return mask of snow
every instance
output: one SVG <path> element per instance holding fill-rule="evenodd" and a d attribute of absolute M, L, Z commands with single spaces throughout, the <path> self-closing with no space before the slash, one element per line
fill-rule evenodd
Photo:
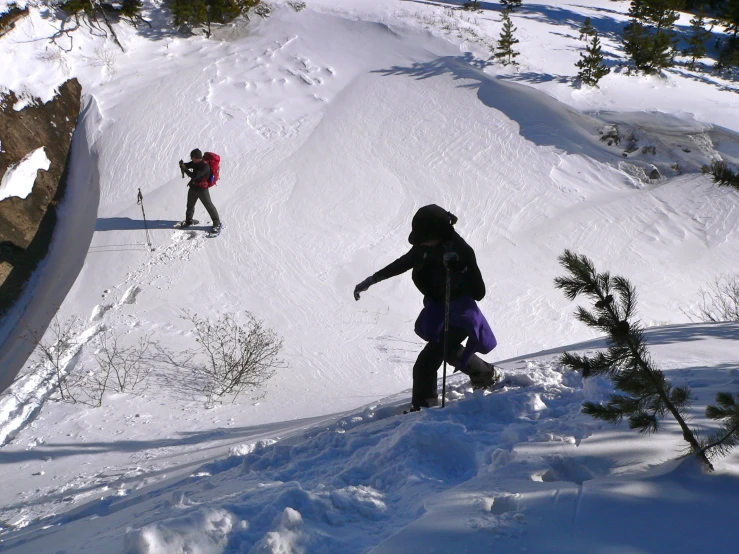
<path fill-rule="evenodd" d="M 46 155 L 45 148 L 41 147 L 26 155 L 19 163 L 9 167 L 0 181 L 0 201 L 10 197 L 26 198 L 32 191 L 39 170 L 48 170 L 50 166 L 50 161 Z"/>
<path fill-rule="evenodd" d="M 36 8 L 0 41 L 1 54 L 26 61 L 0 73 L 0 85 L 27 101 L 48 101 L 64 79 L 75 75 L 83 85 L 85 107 L 73 139 L 71 174 L 52 247 L 15 310 L 0 322 L 0 358 L 6 383 L 21 374 L 0 399 L 0 455 L 7 472 L 0 491 L 0 548 L 14 552 L 491 552 L 697 552 L 710 535 L 713 549 L 731 551 L 739 468 L 737 454 L 717 461 L 717 473 L 703 476 L 690 459 L 678 459 L 684 447 L 675 424 L 650 438 L 581 415 L 581 402 L 602 400 L 613 390 L 608 380 L 583 379 L 561 367 L 556 358 L 564 350 L 592 352 L 605 344 L 573 317 L 574 307 L 552 285 L 564 247 L 590 256 L 599 268 L 629 277 L 640 292 L 639 312 L 653 357 L 673 382 L 694 387 L 693 426 L 711 429 L 702 412 L 718 391 L 735 389 L 737 323 L 690 324 L 685 312 L 699 300 L 698 289 L 719 274 L 734 272 L 739 246 L 737 191 L 716 187 L 700 169 L 718 158 L 739 162 L 739 101 L 732 82 L 679 68 L 655 78 L 612 72 L 597 90 L 573 87 L 580 21 L 590 16 L 613 63 L 621 54 L 615 33 L 625 20 L 626 5 L 596 0 L 526 5 L 512 15 L 521 37 L 519 70 L 492 65 L 488 48 L 501 29 L 497 5 L 474 14 L 452 9 L 455 4 L 317 0 L 301 11 L 276 3 L 273 16 L 218 29 L 213 41 L 159 31 L 159 5 L 146 5 L 155 26 L 151 33 L 120 24 L 116 29 L 125 50 L 80 30 L 68 52 L 38 40 L 57 30 L 44 8 Z M 53 315 L 85 321 L 61 370 L 92 369 L 102 331 L 115 332 L 126 346 L 148 336 L 174 353 L 195 346 L 183 308 L 205 317 L 251 312 L 285 339 L 284 364 L 263 392 L 207 408 L 183 370 L 160 368 L 142 392 L 107 394 L 100 409 L 52 401 L 51 371 L 30 373 L 28 333 L 44 331 Z M 449 378 L 446 408 L 407 415 L 412 364 L 423 343 L 411 331 L 422 300 L 406 276 L 374 285 L 355 303 L 353 286 L 406 251 L 411 217 L 417 208 L 433 201 L 459 215 L 458 231 L 474 247 L 489 291 L 481 305 L 500 343 L 489 359 L 502 367 L 508 386 L 496 392 L 473 392 L 459 373 Z M 218 239 L 206 239 L 201 229 L 172 229 L 184 216 L 185 186 L 176 163 L 196 147 L 221 154 L 221 180 L 210 193 L 227 228 Z M 633 151 L 600 139 L 615 125 L 639 147 Z M 207 229 L 206 215 L 199 205 L 195 214 Z M 645 178 L 656 167 L 661 178 Z"/>

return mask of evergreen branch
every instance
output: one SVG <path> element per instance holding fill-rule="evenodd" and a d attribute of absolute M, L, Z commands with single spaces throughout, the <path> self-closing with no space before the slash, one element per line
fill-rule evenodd
<path fill-rule="evenodd" d="M 573 277 L 569 278 L 564 277 L 555 279 L 555 284 L 556 288 L 562 289 L 569 300 L 574 300 L 578 295 L 583 294 L 591 295 L 595 293 L 594 282 L 596 275 L 594 267 L 592 263 L 587 257 L 578 255 L 569 250 L 565 250 L 564 254 L 558 258 L 559 262 L 565 269 L 571 273 Z"/>
<path fill-rule="evenodd" d="M 597 418 L 617 424 L 624 417 L 628 417 L 630 427 L 642 433 L 650 433 L 659 431 L 659 419 L 670 413 L 681 428 L 685 441 L 708 470 L 713 468 L 695 434 L 688 426 L 682 413 L 692 399 L 689 387 L 672 388 L 662 372 L 654 366 L 646 347 L 642 329 L 637 322 L 630 321 L 636 311 L 636 290 L 624 277 L 611 277 L 609 273 L 597 273 L 591 261 L 587 258 L 566 250 L 559 260 L 562 266 L 569 271 L 569 276 L 557 278 L 554 283 L 572 300 L 582 293 L 594 300 L 595 313 L 578 306 L 575 317 L 588 326 L 601 329 L 608 333 L 608 354 L 587 360 L 587 371 L 589 376 L 597 372 L 610 374 L 617 390 L 626 394 L 612 395 L 606 405 L 595 404 L 590 402 L 583 404 L 583 412 Z M 618 296 L 618 301 L 614 300 L 611 290 Z"/>
<path fill-rule="evenodd" d="M 629 428 L 637 431 L 642 434 L 651 434 L 659 431 L 659 421 L 654 413 L 648 413 L 643 411 L 639 411 L 629 417 Z"/>
<path fill-rule="evenodd" d="M 559 363 L 575 371 L 581 371 L 583 377 L 588 377 L 592 370 L 592 366 L 590 358 L 566 352 L 559 357 Z"/>
<path fill-rule="evenodd" d="M 739 397 L 726 392 L 719 392 L 716 396 L 716 401 L 719 406 L 711 405 L 707 406 L 705 413 L 708 418 L 715 420 L 725 420 L 723 425 L 714 433 L 708 436 L 702 445 L 702 450 L 713 457 L 726 455 L 731 449 L 739 444 L 739 405 L 736 403 Z"/>
<path fill-rule="evenodd" d="M 593 313 L 580 306 L 576 310 L 575 315 L 576 319 L 581 322 L 590 327 L 599 328 L 604 328 L 604 326 L 601 322 L 600 318 L 596 317 Z M 607 330 L 607 328 L 603 330 Z"/>
<path fill-rule="evenodd" d="M 582 413 L 589 415 L 594 418 L 605 421 L 612 424 L 619 424 L 623 417 L 623 413 L 619 409 L 606 405 L 598 404 L 591 402 L 584 402 L 582 406 Z"/>
<path fill-rule="evenodd" d="M 725 162 L 715 162 L 712 167 L 711 172 L 714 183 L 716 183 L 720 186 L 728 186 L 739 190 L 739 176 L 727 166 Z"/>

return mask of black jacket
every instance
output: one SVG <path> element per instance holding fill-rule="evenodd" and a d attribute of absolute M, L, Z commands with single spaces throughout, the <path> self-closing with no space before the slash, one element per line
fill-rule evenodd
<path fill-rule="evenodd" d="M 485 296 L 485 285 L 478 267 L 474 251 L 454 230 L 448 240 L 433 247 L 418 245 L 412 247 L 410 251 L 373 275 L 374 283 L 402 274 L 412 268 L 412 280 L 422 294 L 440 302 L 444 302 L 446 286 L 446 273 L 442 258 L 446 252 L 455 252 L 459 259 L 449 264 L 451 281 L 450 300 L 463 296 L 470 296 L 478 302 Z"/>
<path fill-rule="evenodd" d="M 210 178 L 211 172 L 209 164 L 203 160 L 199 162 L 184 162 L 185 172 L 191 179 L 187 186 L 203 186 L 203 182 L 208 180 Z"/>

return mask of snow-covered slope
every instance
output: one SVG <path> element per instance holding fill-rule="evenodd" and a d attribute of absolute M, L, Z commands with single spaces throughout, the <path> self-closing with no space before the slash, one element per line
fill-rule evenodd
<path fill-rule="evenodd" d="M 120 551 L 125 526 L 140 527 L 183 510 L 183 519 L 127 534 L 131 552 L 180 528 L 185 534 L 208 528 L 235 541 L 231 552 L 274 540 L 295 550 L 360 552 L 386 541 L 384 548 L 402 550 L 400 528 L 416 519 L 433 494 L 478 478 L 515 479 L 547 474 L 608 477 L 622 464 L 607 449 L 585 455 L 593 424 L 576 413 L 587 392 L 577 376 L 562 374 L 550 355 L 538 359 L 529 353 L 594 337 L 571 317 L 572 307 L 551 285 L 564 247 L 588 255 L 602 268 L 630 277 L 640 293 L 640 316 L 648 326 L 681 323 L 698 290 L 717 274 L 731 272 L 739 250 L 737 192 L 715 187 L 699 168 L 716 158 L 736 158 L 739 98 L 730 90 L 672 72 L 665 78 L 609 74 L 599 90 L 580 90 L 570 85 L 579 48 L 576 29 L 586 15 L 607 31 L 624 18 L 607 2 L 532 4 L 513 17 L 522 34 L 520 72 L 488 64 L 485 47 L 501 28 L 495 6 L 469 16 L 437 4 L 322 0 L 299 12 L 280 4 L 270 18 L 221 30 L 217 40 L 146 34 L 122 26 L 125 55 L 80 34 L 81 49 L 51 60 L 24 39 L 48 32 L 49 21 L 35 14 L 2 40 L 3 51 L 27 58 L 34 71 L 28 90 L 41 97 L 67 67 L 82 79 L 88 102 L 75 150 L 74 185 L 53 251 L 23 305 L 23 321 L 4 322 L 3 338 L 16 341 L 17 329 L 44 325 L 59 302 L 61 318 L 76 315 L 87 321 L 74 363 L 91 365 L 97 330 L 112 329 L 130 343 L 147 334 L 174 351 L 192 347 L 192 334 L 180 311 L 187 308 L 204 316 L 251 311 L 285 339 L 285 363 L 258 402 L 245 399 L 210 410 L 177 384 L 187 375 L 163 373 L 142 396 L 110 395 L 100 409 L 41 402 L 50 389 L 24 380 L 0 400 L 3 456 L 20 478 L 2 484 L 3 525 L 18 531 L 11 543 L 37 549 L 41 517 L 68 513 L 53 521 L 71 529 L 39 539 L 74 552 L 81 526 L 97 534 L 97 547 Z M 407 276 L 373 286 L 357 304 L 350 294 L 355 284 L 406 251 L 411 216 L 426 203 L 441 204 L 459 215 L 458 230 L 475 249 L 489 292 L 481 306 L 500 340 L 491 360 L 522 358 L 531 363 L 506 362 L 507 372 L 535 386 L 491 395 L 474 395 L 442 412 L 404 418 L 394 417 L 407 401 L 412 362 L 423 344 L 411 331 L 421 300 Z M 205 239 L 202 230 L 174 230 L 171 225 L 184 217 L 185 187 L 176 163 L 196 147 L 222 155 L 221 180 L 211 194 L 226 226 L 219 239 Z M 710 382 L 726 386 L 733 359 L 713 347 L 735 344 L 737 328 L 732 326 L 656 329 L 676 371 L 714 367 Z M 217 479 L 198 478 L 188 484 L 206 491 L 194 502 L 208 505 L 198 513 L 181 494 L 183 476 L 232 447 L 288 436 L 295 442 L 265 447 L 242 460 L 216 463 Z M 514 536 L 531 524 L 512 499 L 497 500 L 493 484 L 478 499 L 482 512 L 469 529 L 506 528 Z M 632 471 L 674 456 L 675 435 L 647 443 L 617 432 Z M 549 452 L 526 473 L 510 454 L 541 432 L 576 458 L 557 466 Z M 599 140 L 614 125 L 634 134 L 640 150 L 623 157 L 624 147 Z M 84 257 L 84 264 L 68 295 L 60 284 Z M 138 192 L 141 188 L 153 250 L 148 249 Z M 671 352 L 682 339 L 696 337 L 684 358 Z M 653 182 L 643 176 L 651 163 L 664 175 Z M 0 84 L 17 88 L 19 77 L 9 71 Z M 88 516 L 108 515 L 101 527 L 88 526 Z M 456 440 L 454 458 L 441 448 L 443 440 Z M 455 377 L 455 398 L 465 396 L 464 383 Z M 20 367 L 18 348 L 4 367 Z M 439 526 L 430 515 L 415 526 Z M 298 520 L 298 511 L 308 531 L 300 538 Z M 455 503 L 440 496 L 439 511 Z M 505 494 L 531 492 L 513 485 Z M 110 500 L 86 503 L 116 491 Z M 195 217 L 208 222 L 201 206 Z M 654 145 L 655 157 L 640 149 Z"/>
<path fill-rule="evenodd" d="M 79 456 L 77 450 L 130 452 L 131 465 L 90 474 L 83 470 L 75 480 L 46 493 L 45 504 L 57 507 L 87 496 L 77 507 L 5 535 L 3 544 L 11 553 L 93 551 L 98 553 L 223 552 L 281 553 L 296 552 L 521 552 L 700 552 L 709 536 L 712 548 L 730 552 L 735 539 L 731 523 L 738 516 L 734 498 L 739 491 L 737 455 L 722 461 L 720 473 L 706 477 L 692 460 L 670 461 L 684 449 L 677 426 L 668 423 L 664 432 L 651 438 L 593 420 L 579 413 L 582 400 L 602 401 L 611 388 L 599 378 L 586 381 L 558 365 L 555 352 L 503 363 L 507 386 L 496 392 L 470 392 L 459 375 L 451 378 L 448 407 L 404 416 L 405 393 L 316 422 L 294 421 L 291 426 L 246 426 L 221 429 L 221 439 L 230 438 L 230 456 L 201 466 L 182 463 L 172 469 L 181 475 L 147 487 L 143 462 L 134 462 L 138 453 L 151 452 L 161 464 L 177 446 L 177 439 L 143 452 L 141 443 L 105 441 L 68 447 L 42 443 L 25 452 L 7 453 L 9 461 L 25 461 L 25 472 L 37 467 L 37 455 L 54 457 L 45 467 Z M 701 406 L 737 380 L 736 323 L 662 327 L 646 333 L 654 355 L 674 383 L 692 385 Z M 31 513 L 41 507 L 18 500 L 3 513 Z M 584 352 L 603 346 L 599 340 L 570 347 Z M 694 425 L 705 423 L 696 407 Z M 203 449 L 205 437 L 190 437 Z"/>

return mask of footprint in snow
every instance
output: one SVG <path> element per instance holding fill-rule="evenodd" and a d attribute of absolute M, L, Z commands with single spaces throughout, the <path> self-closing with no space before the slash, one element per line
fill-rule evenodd
<path fill-rule="evenodd" d="M 502 514 L 514 511 L 518 511 L 519 507 L 519 500 L 518 495 L 514 494 L 512 495 L 506 494 L 490 499 L 490 506 L 489 511 L 495 515 L 502 515 Z"/>
<path fill-rule="evenodd" d="M 197 232 L 190 230 L 178 230 L 173 233 L 172 238 L 172 242 L 180 242 L 195 239 L 197 236 Z"/>
<path fill-rule="evenodd" d="M 138 295 L 142 291 L 137 285 L 133 285 L 127 289 L 121 299 L 118 305 L 129 304 L 134 304 Z"/>
<path fill-rule="evenodd" d="M 107 311 L 108 311 L 114 306 L 111 304 L 97 304 L 93 309 L 90 318 L 91 323 L 95 321 L 100 321 Z"/>

